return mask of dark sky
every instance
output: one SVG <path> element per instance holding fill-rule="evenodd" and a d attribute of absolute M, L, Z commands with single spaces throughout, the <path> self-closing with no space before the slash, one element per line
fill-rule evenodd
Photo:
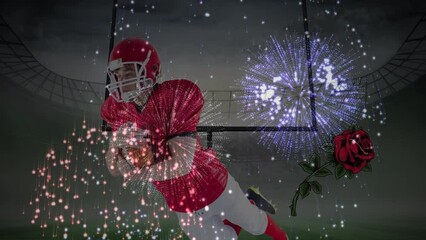
<path fill-rule="evenodd" d="M 303 31 L 301 6 L 295 1 L 270 0 L 262 1 L 249 0 L 185 1 L 148 0 L 131 2 L 127 1 L 119 1 L 117 20 L 117 39 L 129 36 L 137 36 L 148 38 L 159 51 L 165 79 L 178 78 L 188 78 L 199 83 L 202 89 L 211 90 L 228 89 L 235 86 L 235 81 L 242 77 L 241 69 L 244 65 L 248 55 L 248 50 L 256 49 L 272 36 L 282 37 L 286 34 Z M 106 60 L 109 42 L 108 38 L 110 27 L 112 1 L 30 1 L 18 0 L 16 1 L 1 1 L 0 6 L 0 13 L 39 60 L 52 70 L 68 77 L 97 82 L 104 82 Z M 325 36 L 332 36 L 339 42 L 366 54 L 362 61 L 367 67 L 364 72 L 372 71 L 389 59 L 397 49 L 419 18 L 418 12 L 425 8 L 424 0 L 405 1 L 353 1 L 342 1 L 308 1 L 311 32 L 320 32 Z M 355 42 L 353 47 L 348 42 Z M 373 55 L 377 60 L 372 60 Z"/>
<path fill-rule="evenodd" d="M 190 1 L 135 1 L 134 14 L 127 10 L 118 11 L 117 38 L 133 35 L 148 38 L 160 52 L 165 78 L 186 77 L 199 83 L 203 90 L 227 89 L 233 86 L 235 80 L 241 77 L 241 69 L 247 56 L 247 50 L 255 49 L 271 35 L 282 36 L 287 32 L 302 32 L 301 9 L 297 1 L 259 0 L 240 0 Z M 425 130 L 423 125 L 426 90 L 424 79 L 385 99 L 388 122 L 385 126 L 366 122 L 380 153 L 371 175 L 363 175 L 345 188 L 331 178 L 329 182 L 332 193 L 321 200 L 313 198 L 305 201 L 301 216 L 308 218 L 315 217 L 318 205 L 324 215 L 336 215 L 334 201 L 352 205 L 356 200 L 360 205 L 360 209 L 348 208 L 345 213 L 349 221 L 382 221 L 404 223 L 408 219 L 419 219 L 413 227 L 424 230 L 426 219 L 423 204 L 426 199 L 423 183 L 425 164 L 423 154 Z M 39 61 L 55 72 L 74 78 L 104 83 L 111 15 L 111 1 L 90 0 L 56 1 L 16 1 L 0 1 L 0 13 Z M 0 222 L 5 226 L 12 223 L 27 224 L 30 217 L 20 215 L 34 184 L 34 178 L 30 173 L 36 161 L 44 156 L 46 150 L 58 143 L 81 123 L 82 116 L 71 115 L 66 108 L 56 108 L 25 91 L 10 86 L 3 82 L 0 86 L 1 136 L 0 160 L 4 162 L 0 175 L 1 191 L 8 194 L 0 200 L 2 211 Z M 337 5 L 337 1 L 321 1 L 309 2 L 310 26 L 312 30 L 335 36 L 340 42 L 361 40 L 368 55 L 363 59 L 372 71 L 388 60 L 403 41 L 420 16 L 417 12 L 426 12 L 425 1 L 343 0 Z M 257 174 L 258 165 L 230 165 L 230 170 L 244 187 L 254 184 L 260 184 L 266 194 L 276 201 L 282 210 L 280 216 L 286 217 L 291 194 L 304 175 L 296 166 L 295 162 L 275 163 L 263 166 L 261 172 Z M 256 143 L 256 136 L 240 134 L 229 136 L 229 152 L 234 156 L 254 160 L 268 158 L 274 154 L 271 150 L 260 148 Z M 130 9 L 130 1 L 124 1 L 118 6 Z M 275 183 L 282 177 L 283 184 Z M 379 130 L 383 137 L 376 137 Z M 97 117 L 91 121 L 97 123 Z"/>

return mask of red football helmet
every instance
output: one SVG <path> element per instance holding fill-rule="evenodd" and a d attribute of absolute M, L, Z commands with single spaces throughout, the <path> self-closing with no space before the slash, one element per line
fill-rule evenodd
<path fill-rule="evenodd" d="M 148 89 L 153 87 L 160 75 L 160 61 L 156 50 L 148 41 L 138 38 L 127 38 L 116 44 L 111 53 L 107 70 L 111 83 L 106 86 L 109 91 L 111 96 L 118 102 L 129 102 L 133 101 L 141 94 L 143 90 Z"/>

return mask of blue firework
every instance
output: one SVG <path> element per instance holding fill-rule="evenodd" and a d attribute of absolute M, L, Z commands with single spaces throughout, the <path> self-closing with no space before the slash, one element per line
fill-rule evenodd
<path fill-rule="evenodd" d="M 305 127 L 312 127 L 315 119 L 317 123 L 317 131 L 300 132 L 296 131 L 272 132 L 263 132 L 259 141 L 268 146 L 277 146 L 280 152 L 290 157 L 292 153 L 299 153 L 310 152 L 330 134 L 336 134 L 359 120 L 362 115 L 361 107 L 364 94 L 361 87 L 352 81 L 356 74 L 356 60 L 360 59 L 356 51 L 350 50 L 345 52 L 340 44 L 336 43 L 332 38 L 321 38 L 317 35 L 311 37 L 311 51 L 313 95 L 315 100 L 314 109 L 312 101 L 304 41 L 304 36 L 291 35 L 280 41 L 272 37 L 266 43 L 264 48 L 250 57 L 244 69 L 245 75 L 241 81 L 244 93 L 241 101 L 243 108 L 239 113 L 239 117 L 246 121 L 252 126 Z"/>

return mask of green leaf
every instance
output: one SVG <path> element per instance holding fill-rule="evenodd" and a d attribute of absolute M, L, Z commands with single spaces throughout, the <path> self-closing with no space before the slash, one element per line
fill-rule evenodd
<path fill-rule="evenodd" d="M 312 181 L 311 180 L 310 185 L 313 191 L 317 194 L 321 194 L 322 192 L 322 188 L 321 184 L 317 181 Z"/>
<path fill-rule="evenodd" d="M 336 180 L 340 179 L 342 177 L 346 174 L 346 169 L 342 166 L 344 165 L 338 164 L 335 168 L 335 174 Z"/>
<path fill-rule="evenodd" d="M 334 145 L 330 143 L 326 143 L 328 144 L 323 144 L 321 147 L 321 149 L 327 153 L 334 153 Z"/>
<path fill-rule="evenodd" d="M 370 162 L 368 162 L 366 166 L 362 169 L 362 171 L 367 172 L 372 172 L 372 166 Z"/>
<path fill-rule="evenodd" d="M 315 173 L 315 176 L 318 177 L 324 177 L 330 175 L 332 175 L 332 173 L 329 169 L 325 168 L 324 168 L 322 169 L 321 169 Z"/>
<path fill-rule="evenodd" d="M 300 165 L 298 166 L 301 166 L 304 171 L 310 174 L 311 174 L 315 171 L 315 167 L 313 166 L 311 166 L 311 164 L 307 162 L 302 162 L 298 164 Z"/>
<path fill-rule="evenodd" d="M 307 182 L 303 182 L 299 187 L 299 189 L 302 199 L 309 195 L 311 188 L 309 183 Z"/>
<path fill-rule="evenodd" d="M 354 177 L 354 173 L 350 171 L 347 171 L 346 174 L 348 179 L 352 179 Z"/>
<path fill-rule="evenodd" d="M 321 161 L 320 157 L 317 153 L 313 153 L 315 154 L 311 155 L 309 163 L 310 161 L 311 165 L 313 162 L 314 166 L 314 170 L 318 169 L 320 167 Z"/>

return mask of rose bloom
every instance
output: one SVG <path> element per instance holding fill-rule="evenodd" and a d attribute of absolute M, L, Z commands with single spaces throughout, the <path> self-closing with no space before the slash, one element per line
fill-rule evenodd
<path fill-rule="evenodd" d="M 362 130 L 353 131 L 348 130 L 333 138 L 334 148 L 334 155 L 335 159 L 338 163 L 342 164 L 344 168 L 354 173 L 360 172 L 367 164 L 370 160 L 374 158 L 374 152 L 372 144 L 370 139 L 367 133 Z"/>

